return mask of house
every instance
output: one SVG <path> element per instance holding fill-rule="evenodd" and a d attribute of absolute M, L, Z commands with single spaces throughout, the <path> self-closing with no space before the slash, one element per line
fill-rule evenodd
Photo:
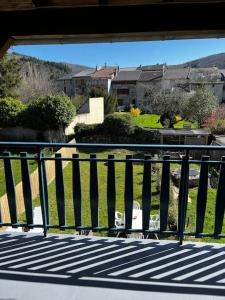
<path fill-rule="evenodd" d="M 147 104 L 147 95 L 150 89 L 151 90 L 160 90 L 162 87 L 162 80 L 164 75 L 165 69 L 165 65 L 160 65 L 156 64 L 158 65 L 146 66 L 141 66 L 137 69 L 141 70 L 141 74 L 137 82 L 137 93 L 138 105 L 141 107 L 145 107 Z"/>
<path fill-rule="evenodd" d="M 74 88 L 74 95 L 75 97 L 79 95 L 84 95 L 87 90 L 87 87 L 92 75 L 95 71 L 95 69 L 91 69 L 91 68 L 82 71 L 74 75 L 73 75 L 72 79 L 72 83 Z"/>
<path fill-rule="evenodd" d="M 141 71 L 136 69 L 137 68 L 123 68 L 118 72 L 117 76 L 113 79 L 112 84 L 112 93 L 113 93 L 117 96 L 118 106 L 123 105 L 136 104 L 137 98 L 137 86 L 136 88 L 137 81 L 140 77 L 141 75 Z"/>
<path fill-rule="evenodd" d="M 191 91 L 195 91 L 196 89 L 202 85 L 206 85 L 212 92 L 218 100 L 219 104 L 223 101 L 224 81 L 220 70 L 216 67 L 213 67 L 209 68 L 191 68 L 190 73 L 190 89 Z"/>
<path fill-rule="evenodd" d="M 167 68 L 165 70 L 163 77 L 162 88 L 165 89 L 169 89 L 180 88 L 187 92 L 190 92 L 189 82 L 190 72 L 190 68 L 185 68 L 173 66 L 167 66 Z"/>
<path fill-rule="evenodd" d="M 117 74 L 119 69 L 119 67 L 115 66 L 110 67 L 106 66 L 98 68 L 96 66 L 96 71 L 92 74 L 90 79 L 87 82 L 87 87 L 101 87 L 108 93 L 110 93 L 111 85 L 111 83 L 114 78 Z"/>

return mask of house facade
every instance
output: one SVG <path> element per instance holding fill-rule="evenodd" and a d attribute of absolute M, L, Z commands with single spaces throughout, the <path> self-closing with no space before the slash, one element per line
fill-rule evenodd
<path fill-rule="evenodd" d="M 113 79 L 112 84 L 112 93 L 117 96 L 118 105 L 120 106 L 124 105 L 137 104 L 137 82 L 141 74 L 141 71 L 136 69 L 137 68 L 123 68 L 125 69 L 120 69 L 120 70 L 115 78 Z"/>

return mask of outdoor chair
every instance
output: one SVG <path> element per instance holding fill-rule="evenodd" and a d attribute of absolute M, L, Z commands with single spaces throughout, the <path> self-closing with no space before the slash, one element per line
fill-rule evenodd
<path fill-rule="evenodd" d="M 135 201 L 133 203 L 133 209 L 135 209 L 140 210 L 141 208 L 139 202 Z"/>
<path fill-rule="evenodd" d="M 157 214 L 153 215 L 150 215 L 149 230 L 150 230 L 154 231 L 159 230 L 160 226 L 160 216 Z M 157 239 L 158 239 L 158 236 L 155 232 L 154 234 Z"/>

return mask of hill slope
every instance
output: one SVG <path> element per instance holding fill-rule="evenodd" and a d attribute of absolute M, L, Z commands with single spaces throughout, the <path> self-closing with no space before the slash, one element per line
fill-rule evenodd
<path fill-rule="evenodd" d="M 68 63 L 61 63 L 49 61 L 42 60 L 37 58 L 13 52 L 10 56 L 18 60 L 19 63 L 21 68 L 21 74 L 23 77 L 26 76 L 32 76 L 38 73 L 43 74 L 45 74 L 48 79 L 51 80 L 55 80 L 62 76 L 66 74 L 73 73 L 77 73 L 85 69 L 89 68 L 89 67 L 81 65 Z"/>
<path fill-rule="evenodd" d="M 220 69 L 225 69 L 225 53 L 221 53 L 213 55 L 212 55 L 187 62 L 181 65 L 184 66 L 189 66 L 195 68 L 200 68 L 213 67 L 217 67 Z"/>

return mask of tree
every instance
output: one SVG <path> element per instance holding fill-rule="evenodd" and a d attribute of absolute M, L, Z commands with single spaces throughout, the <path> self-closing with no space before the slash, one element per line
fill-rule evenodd
<path fill-rule="evenodd" d="M 20 99 L 25 103 L 40 96 L 43 96 L 47 94 L 53 93 L 57 90 L 54 86 L 53 81 L 49 80 L 49 77 L 47 73 L 43 72 L 42 73 L 36 69 L 35 73 L 33 68 L 33 72 L 28 73 L 28 76 L 23 76 L 21 82 L 17 90 L 17 93 Z"/>
<path fill-rule="evenodd" d="M 214 111 L 215 111 L 218 106 L 218 102 L 216 98 L 208 87 L 204 85 L 202 85 L 202 86 L 198 88 L 193 96 L 189 99 L 185 108 L 185 115 L 190 119 L 192 119 L 198 123 L 198 126 L 201 126 Z"/>
<path fill-rule="evenodd" d="M 151 86 L 146 86 L 145 89 L 145 104 L 144 104 L 148 111 L 162 115 L 166 114 L 169 115 L 173 116 L 178 115 L 182 115 L 187 100 L 187 96 L 185 92 L 180 89 L 160 89 L 159 87 Z"/>
<path fill-rule="evenodd" d="M 75 115 L 76 110 L 69 97 L 63 94 L 51 95 L 49 95 L 40 97 L 33 101 L 29 103 L 26 112 L 25 121 L 27 126 L 35 129 L 44 130 L 60 130 L 58 129 L 64 130 L 70 123 Z"/>
<path fill-rule="evenodd" d="M 16 59 L 12 58 L 9 58 L 6 54 L 0 61 L 0 98 L 16 96 L 15 88 L 19 86 L 21 80 L 20 73 L 19 74 L 20 69 L 19 65 Z"/>
<path fill-rule="evenodd" d="M 117 107 L 117 100 L 114 94 L 109 95 L 105 90 L 104 88 L 97 86 L 98 87 L 93 87 L 87 91 L 87 95 L 89 98 L 102 97 L 104 98 L 104 114 L 106 115 L 111 114 L 115 112 Z"/>
<path fill-rule="evenodd" d="M 1 98 L 0 101 L 0 127 L 10 127 L 22 125 L 22 114 L 26 108 L 26 105 L 24 104 L 20 101 L 16 99 L 9 97 L 5 98 Z"/>

